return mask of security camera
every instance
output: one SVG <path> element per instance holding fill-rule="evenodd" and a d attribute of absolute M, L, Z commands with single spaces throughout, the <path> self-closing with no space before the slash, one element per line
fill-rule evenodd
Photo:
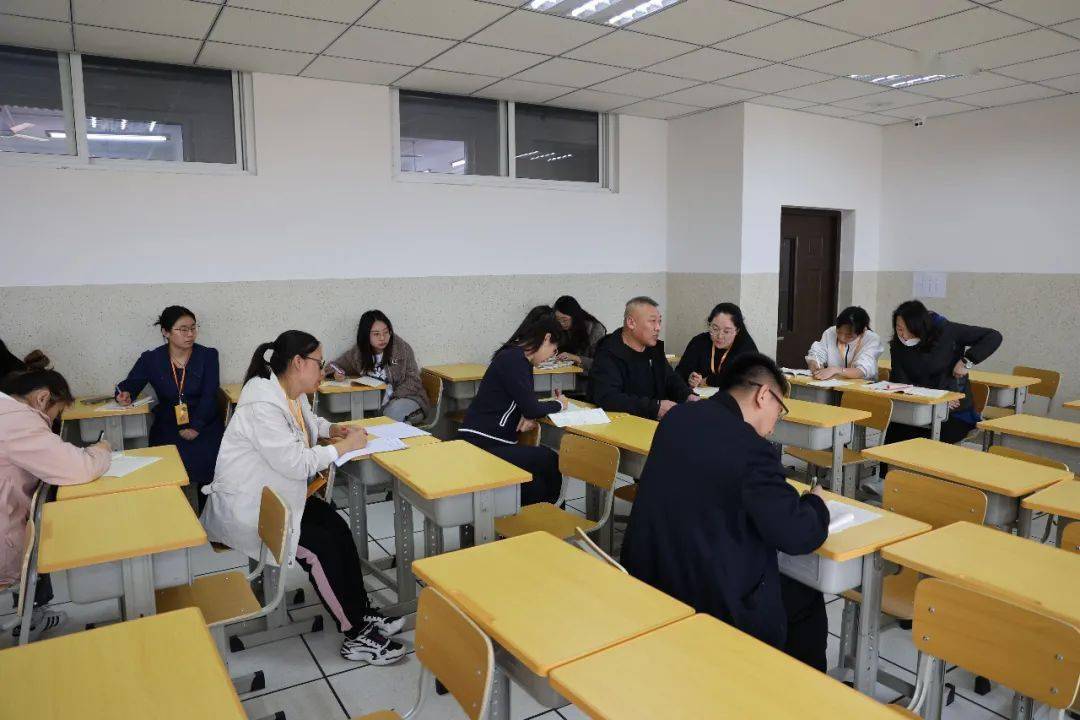
<path fill-rule="evenodd" d="M 917 128 L 925 126 L 926 121 L 926 117 L 918 117 L 913 120 L 913 126 Z"/>

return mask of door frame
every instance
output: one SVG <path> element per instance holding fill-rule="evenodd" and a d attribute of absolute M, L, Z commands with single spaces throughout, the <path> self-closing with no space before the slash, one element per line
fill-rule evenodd
<path fill-rule="evenodd" d="M 830 323 L 839 311 L 839 298 L 841 282 L 841 265 L 842 225 L 843 211 L 839 209 L 832 209 L 781 205 L 781 229 L 778 239 L 778 245 L 783 239 L 783 219 L 785 215 L 797 215 L 829 218 L 832 222 L 833 230 L 836 240 L 830 260 L 831 265 L 834 269 L 832 295 L 830 302 L 833 309 L 829 321 Z M 792 277 L 797 276 L 797 267 L 793 264 L 791 269 Z M 797 263 L 797 252 L 793 261 Z M 779 338 L 779 328 L 777 327 L 777 338 Z M 780 289 L 778 285 L 778 302 Z"/>

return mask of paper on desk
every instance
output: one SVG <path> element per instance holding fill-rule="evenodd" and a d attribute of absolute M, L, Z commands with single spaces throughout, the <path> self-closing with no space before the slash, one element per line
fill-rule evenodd
<path fill-rule="evenodd" d="M 695 394 L 703 398 L 707 398 L 711 397 L 717 393 L 718 388 L 714 387 L 704 386 L 700 386 L 692 390 Z"/>
<path fill-rule="evenodd" d="M 326 387 L 347 388 L 351 388 L 352 384 L 350 380 L 344 380 L 340 381 L 334 380 L 328 380 L 330 381 L 325 381 L 321 384 Z"/>
<path fill-rule="evenodd" d="M 574 365 L 573 361 L 567 360 L 562 361 L 554 360 L 550 360 L 537 365 L 537 369 L 557 369 Z"/>
<path fill-rule="evenodd" d="M 103 474 L 104 477 L 115 477 L 120 478 L 154 463 L 162 458 L 155 456 L 142 457 L 140 456 L 129 456 L 125 455 L 121 452 L 114 452 L 111 456 L 110 466 Z"/>
<path fill-rule="evenodd" d="M 781 369 L 784 374 L 796 376 L 804 376 L 808 377 L 812 376 L 812 372 L 808 369 L 794 369 L 785 367 Z"/>
<path fill-rule="evenodd" d="M 881 392 L 903 392 L 913 388 L 911 384 L 895 383 L 884 381 L 870 383 L 863 386 L 863 389 Z"/>
<path fill-rule="evenodd" d="M 611 423 L 610 419 L 602 408 L 597 408 L 569 410 L 551 414 L 548 416 L 552 423 L 558 427 L 606 424 Z"/>
<path fill-rule="evenodd" d="M 387 438 L 373 437 L 369 437 L 368 443 L 364 448 L 346 453 L 338 458 L 336 463 L 339 467 L 354 459 L 375 453 L 407 449 L 407 445 L 400 439 L 391 437 Z"/>
<path fill-rule="evenodd" d="M 911 387 L 901 391 L 904 394 L 922 397 L 935 398 L 939 398 L 950 392 L 946 390 L 918 387 Z"/>
<path fill-rule="evenodd" d="M 829 533 L 830 535 L 879 519 L 881 515 L 867 509 L 833 500 L 827 500 L 826 505 L 830 514 Z"/>
<path fill-rule="evenodd" d="M 152 397 L 147 396 L 138 398 L 129 405 L 123 406 L 118 403 L 114 400 L 107 403 L 99 407 L 94 408 L 94 412 L 99 412 L 125 410 L 144 406 L 149 404 L 153 401 Z"/>
<path fill-rule="evenodd" d="M 351 381 L 353 386 L 358 385 L 379 388 L 385 385 L 383 381 L 373 377 L 367 376 L 362 376 Z"/>
<path fill-rule="evenodd" d="M 848 381 L 832 379 L 827 380 L 810 381 L 809 385 L 822 388 L 830 388 L 850 385 L 851 383 Z"/>
<path fill-rule="evenodd" d="M 403 422 L 396 422 L 392 423 L 372 426 L 365 428 L 369 436 L 384 439 L 393 438 L 403 440 L 408 438 L 428 435 L 431 434 L 421 429 Z"/>

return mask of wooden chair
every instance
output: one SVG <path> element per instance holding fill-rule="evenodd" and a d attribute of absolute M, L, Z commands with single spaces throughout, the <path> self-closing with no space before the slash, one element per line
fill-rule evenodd
<path fill-rule="evenodd" d="M 852 392 L 842 394 L 841 407 L 871 412 L 871 418 L 854 422 L 858 426 L 879 431 L 883 439 L 890 422 L 893 409 L 893 401 L 887 397 Z M 808 473 L 813 474 L 820 468 L 830 468 L 832 464 L 832 451 L 807 450 L 800 448 L 786 447 L 785 453 L 804 461 L 808 467 Z M 862 452 L 844 447 L 842 463 L 844 468 L 865 464 L 876 465 L 879 461 L 865 456 Z"/>
<path fill-rule="evenodd" d="M 1023 366 L 1014 366 L 1012 375 L 1039 378 L 1040 382 L 1028 388 L 1028 396 L 1038 396 L 1047 398 L 1047 415 L 1053 406 L 1054 402 L 1061 380 L 1061 373 L 1057 371 Z M 986 407 L 983 413 L 984 419 L 995 419 L 1015 414 L 1015 408 Z M 1025 404 L 1025 413 L 1031 414 L 1029 410 Z"/>
<path fill-rule="evenodd" d="M 418 423 L 417 427 L 429 432 L 433 431 L 441 417 L 443 393 L 443 379 L 425 369 L 421 369 L 421 381 L 430 404 L 431 408 L 430 414 L 422 424 Z"/>
<path fill-rule="evenodd" d="M 1056 469 L 1068 471 L 1070 467 L 1065 463 L 1060 461 L 1030 453 L 999 445 L 995 445 L 988 448 L 987 452 L 997 455 L 1014 459 L 1037 464 Z"/>
<path fill-rule="evenodd" d="M 1080 521 L 1072 521 L 1065 527 L 1061 537 L 1061 549 L 1074 553 L 1080 554 Z"/>
<path fill-rule="evenodd" d="M 1025 697 L 1062 711 L 1074 703 L 1080 690 L 1080 628 L 1045 614 L 1038 609 L 1018 604 L 937 578 L 928 578 L 919 583 L 915 594 L 915 612 L 912 635 L 916 649 L 928 656 L 927 673 L 920 673 L 911 710 L 917 710 L 927 698 L 926 679 L 944 663 L 958 666 L 1010 688 Z"/>
<path fill-rule="evenodd" d="M 623 573 L 628 574 L 625 568 L 610 555 L 602 550 L 587 534 L 581 527 L 576 527 L 575 532 L 576 537 L 579 546 L 588 553 L 602 560 Z"/>
<path fill-rule="evenodd" d="M 878 367 L 877 378 L 878 381 L 889 381 L 891 373 L 890 369 Z"/>
<path fill-rule="evenodd" d="M 20 570 L 19 582 L 0 588 L 0 593 L 17 593 L 18 598 L 15 604 L 15 612 L 12 617 L 0 622 L 0 631 L 7 631 L 19 626 L 18 645 L 28 644 L 38 577 L 37 560 L 40 536 L 41 518 L 46 492 L 45 484 L 39 482 L 31 500 L 25 534 L 25 545 Z"/>
<path fill-rule="evenodd" d="M 466 615 L 446 597 L 433 588 L 427 586 L 421 590 L 418 602 L 415 637 L 416 654 L 423 668 L 419 681 L 418 698 L 414 706 L 403 715 L 391 710 L 381 710 L 354 720 L 404 720 L 415 717 L 425 704 L 436 679 L 446 687 L 470 720 L 486 719 L 491 694 L 494 665 L 493 646 L 485 633 Z"/>
<path fill-rule="evenodd" d="M 638 485 L 637 482 L 621 486 L 615 489 L 614 494 L 616 498 L 632 504 L 636 500 L 636 496 L 638 491 Z"/>
<path fill-rule="evenodd" d="M 558 508 L 564 498 L 560 496 L 556 504 L 541 503 L 525 506 L 515 515 L 495 519 L 495 530 L 502 537 L 513 537 L 536 531 L 545 531 L 561 539 L 568 539 L 574 536 L 576 528 L 581 527 L 587 532 L 594 532 L 610 522 L 614 497 L 613 490 L 619 462 L 619 450 L 614 446 L 567 432 L 560 441 L 559 462 L 560 471 L 563 475 L 580 479 L 606 492 L 601 519 L 597 521 L 585 519 L 578 515 Z"/>

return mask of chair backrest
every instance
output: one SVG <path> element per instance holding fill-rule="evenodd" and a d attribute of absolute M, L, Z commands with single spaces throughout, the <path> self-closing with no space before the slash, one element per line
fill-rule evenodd
<path fill-rule="evenodd" d="M 517 433 L 517 443 L 520 445 L 535 447 L 539 445 L 540 433 L 539 425 L 529 430 Z"/>
<path fill-rule="evenodd" d="M 921 581 L 916 590 L 912 637 L 918 650 L 1004 685 L 1023 695 L 1057 709 L 1069 707 L 1076 699 L 1080 685 L 1080 628 L 1042 613 L 1036 609 L 1020 605 L 939 579 L 931 578 Z"/>
<path fill-rule="evenodd" d="M 262 490 L 258 526 L 259 537 L 274 557 L 278 565 L 282 566 L 285 561 L 285 555 L 288 549 L 286 542 L 290 521 L 288 508 L 280 496 L 268 486 L 264 486 Z"/>
<path fill-rule="evenodd" d="M 582 480 L 591 485 L 610 492 L 613 488 L 619 463 L 619 450 L 614 446 L 567 432 L 561 439 L 559 453 L 559 467 L 562 474 Z"/>
<path fill-rule="evenodd" d="M 975 412 L 981 414 L 985 409 L 989 399 L 989 386 L 983 383 L 972 381 L 970 385 L 972 393 L 973 408 Z"/>
<path fill-rule="evenodd" d="M 1039 378 L 1040 382 L 1027 388 L 1029 395 L 1035 395 L 1048 398 L 1052 401 L 1058 390 L 1061 379 L 1061 373 L 1057 371 L 1024 366 L 1015 366 L 1013 370 L 1013 375 Z"/>
<path fill-rule="evenodd" d="M 1061 548 L 1070 552 L 1080 554 L 1080 521 L 1074 521 L 1067 524 L 1062 532 L 1061 543 Z"/>
<path fill-rule="evenodd" d="M 890 423 L 893 410 L 893 401 L 888 397 L 858 393 L 844 393 L 841 399 L 841 407 L 866 411 L 871 413 L 871 418 L 855 422 L 856 425 L 884 432 Z"/>
<path fill-rule="evenodd" d="M 888 381 L 890 378 L 890 369 L 878 367 L 878 371 L 877 376 L 878 381 Z"/>
<path fill-rule="evenodd" d="M 577 539 L 582 543 L 582 549 L 600 559 L 623 573 L 628 574 L 628 571 L 612 557 L 600 548 L 588 535 L 580 526 L 574 528 Z"/>
<path fill-rule="evenodd" d="M 443 381 L 441 377 L 425 369 L 421 369 L 421 381 L 431 406 L 433 409 L 437 408 L 441 400 L 443 389 Z"/>
<path fill-rule="evenodd" d="M 901 470 L 891 470 L 885 478 L 882 504 L 885 509 L 913 519 L 928 523 L 936 529 L 960 521 L 984 524 L 989 500 L 986 493 L 978 489 L 919 474 Z"/>
<path fill-rule="evenodd" d="M 1065 463 L 1060 461 L 1007 447 L 997 445 L 989 447 L 988 452 L 998 455 L 1041 465 L 1057 469 L 1068 471 L 1070 467 Z"/>
<path fill-rule="evenodd" d="M 454 604 L 432 587 L 426 587 L 421 590 L 417 609 L 415 643 L 416 654 L 422 664 L 447 688 L 470 719 L 477 720 L 487 717 L 487 707 L 491 692 L 494 663 L 492 645 L 486 634 Z"/>
<path fill-rule="evenodd" d="M 44 483 L 39 482 L 31 500 L 28 519 L 25 532 L 25 543 L 23 555 L 20 567 L 19 592 L 16 613 L 19 617 L 23 617 L 24 612 L 28 610 L 27 602 L 30 602 L 32 608 L 33 597 L 35 588 L 30 587 L 32 576 L 35 572 L 36 558 L 36 547 L 39 537 L 39 523 L 46 492 Z"/>

